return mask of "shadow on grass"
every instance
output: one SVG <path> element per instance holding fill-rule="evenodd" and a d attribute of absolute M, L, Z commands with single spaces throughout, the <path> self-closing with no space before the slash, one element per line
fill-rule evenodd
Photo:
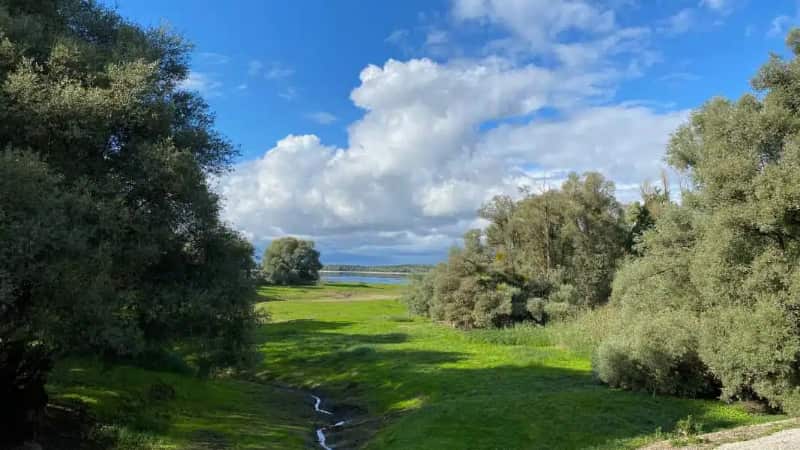
<path fill-rule="evenodd" d="M 719 403 L 650 395 L 610 389 L 598 383 L 587 371 L 547 366 L 533 362 L 522 365 L 505 364 L 492 367 L 470 367 L 472 355 L 456 351 L 400 348 L 385 345 L 409 343 L 412 339 L 404 333 L 352 334 L 343 332 L 350 322 L 295 320 L 265 325 L 260 334 L 265 355 L 264 370 L 256 376 L 263 381 L 273 381 L 320 390 L 334 404 L 357 405 L 374 417 L 382 417 L 381 426 L 384 431 L 375 437 L 378 447 L 403 448 L 463 448 L 468 442 L 469 448 L 622 448 L 630 445 L 631 439 L 653 434 L 658 429 L 670 431 L 677 421 L 690 414 L 702 421 L 707 430 L 738 425 L 745 417 L 721 413 Z M 360 443 L 377 432 L 378 425 L 366 426 L 359 437 L 348 440 Z M 349 442 L 338 442 L 345 449 Z"/>
<path fill-rule="evenodd" d="M 63 436 L 80 431 L 71 445 L 48 445 L 43 448 L 129 449 L 145 450 L 166 448 L 301 448 L 313 441 L 309 431 L 315 419 L 314 413 L 305 403 L 307 397 L 304 393 L 238 380 L 211 380 L 164 372 L 157 372 L 129 366 L 116 366 L 106 369 L 96 360 L 85 358 L 72 358 L 61 363 L 52 374 L 48 390 L 54 405 L 70 405 L 69 416 L 80 417 L 74 412 L 90 411 L 91 423 L 81 430 L 62 419 L 47 435 L 65 441 Z M 175 397 L 162 398 L 152 395 L 153 385 L 168 385 L 175 389 Z"/>
<path fill-rule="evenodd" d="M 733 415 L 716 402 L 690 400 L 613 390 L 597 383 L 587 371 L 546 365 L 550 349 L 531 346 L 481 346 L 447 333 L 435 334 L 437 341 L 404 332 L 406 323 L 383 322 L 380 333 L 351 333 L 355 321 L 300 319 L 263 325 L 257 332 L 257 342 L 264 355 L 263 368 L 251 376 L 260 381 L 309 389 L 326 399 L 324 407 L 337 413 L 336 419 L 357 418 L 352 424 L 333 434 L 332 442 L 338 449 L 362 447 L 368 441 L 382 448 L 422 449 L 439 448 L 527 448 L 629 448 L 631 439 L 654 433 L 655 429 L 671 430 L 677 421 L 690 414 L 702 422 L 707 430 L 737 425 L 745 417 Z M 189 442 L 262 448 L 300 448 L 314 442 L 314 428 L 323 418 L 313 412 L 307 391 L 284 390 L 240 381 L 207 381 L 176 374 L 117 367 L 105 372 L 99 364 L 78 360 L 55 371 L 51 391 L 62 399 L 86 400 L 106 419 L 135 431 L 171 435 Z M 163 382 L 175 387 L 176 399 L 154 402 L 148 395 L 153 385 Z M 485 352 L 497 351 L 497 355 L 476 355 L 475 348 Z"/>

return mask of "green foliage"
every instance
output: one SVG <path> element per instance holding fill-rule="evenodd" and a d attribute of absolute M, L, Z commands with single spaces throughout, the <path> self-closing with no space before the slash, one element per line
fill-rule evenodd
<path fill-rule="evenodd" d="M 696 321 L 688 320 L 693 316 L 683 311 L 663 311 L 656 315 L 651 315 L 646 318 L 637 315 L 623 318 L 625 325 L 624 333 L 616 333 L 602 342 L 596 351 L 593 363 L 594 372 L 603 380 L 611 386 L 663 394 L 680 395 L 691 397 L 703 397 L 714 396 L 718 391 L 713 378 L 707 371 L 697 352 L 697 342 L 693 332 L 698 325 Z"/>
<path fill-rule="evenodd" d="M 188 341 L 198 358 L 214 365 L 241 362 L 253 324 L 252 247 L 220 222 L 218 199 L 208 186 L 207 175 L 225 172 L 235 153 L 231 145 L 214 130 L 212 116 L 202 98 L 176 88 L 188 74 L 188 44 L 165 29 L 142 29 L 95 2 L 78 0 L 34 1 L 0 0 L 0 243 L 0 372 L 14 373 L 21 370 L 9 362 L 12 349 L 27 348 L 33 355 L 42 350 L 52 358 L 68 352 L 88 351 L 110 357 L 133 356 L 149 349 Z M 20 385 L 30 385 L 25 375 L 17 374 Z"/>
<path fill-rule="evenodd" d="M 718 98 L 709 101 L 673 136 L 668 149 L 668 160 L 691 179 L 692 189 L 683 193 L 682 204 L 667 207 L 650 230 L 643 232 L 637 248 L 642 257 L 625 262 L 615 281 L 612 303 L 627 325 L 603 340 L 595 358 L 595 370 L 603 381 L 619 386 L 690 395 L 715 392 L 719 387 L 724 398 L 765 400 L 770 406 L 797 414 L 800 403 L 800 268 L 800 146 L 800 52 L 797 45 L 798 31 L 793 31 L 786 42 L 796 54 L 789 62 L 774 56 L 760 70 L 752 82 L 761 95 L 745 95 L 736 102 Z"/>
<path fill-rule="evenodd" d="M 314 242 L 302 240 L 291 237 L 284 237 L 273 241 L 265 251 L 262 263 L 264 277 L 267 283 L 279 285 L 290 285 L 316 283 L 319 279 L 319 270 L 323 267 L 319 260 L 320 255 L 318 251 L 314 249 Z"/>
<path fill-rule="evenodd" d="M 690 414 L 685 418 L 678 421 L 673 432 L 678 437 L 670 442 L 682 446 L 687 444 L 700 442 L 698 435 L 703 432 L 703 424 L 699 422 Z"/>
<path fill-rule="evenodd" d="M 409 285 L 403 294 L 403 300 L 409 306 L 409 311 L 413 314 L 424 316 L 429 316 L 430 312 L 430 301 L 433 297 L 435 291 L 434 276 L 416 274 L 409 276 Z"/>
<path fill-rule="evenodd" d="M 628 244 L 629 236 L 621 207 L 613 195 L 614 185 L 597 173 L 588 173 L 581 177 L 572 173 L 559 190 L 550 190 L 538 195 L 530 194 L 518 201 L 499 196 L 483 207 L 479 214 L 491 223 L 484 232 L 475 229 L 464 236 L 464 248 L 452 250 L 447 263 L 439 265 L 424 276 L 413 278 L 406 299 L 412 311 L 465 328 L 508 325 L 513 322 L 532 320 L 541 323 L 573 317 L 581 310 L 603 304 L 608 298 L 614 271 Z"/>

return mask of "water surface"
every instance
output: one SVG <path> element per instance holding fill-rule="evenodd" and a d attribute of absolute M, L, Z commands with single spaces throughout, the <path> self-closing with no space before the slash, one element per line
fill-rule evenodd
<path fill-rule="evenodd" d="M 408 284 L 408 277 L 405 275 L 383 274 L 370 274 L 354 272 L 321 272 L 320 277 L 323 282 L 342 283 L 358 283 L 381 284 Z"/>

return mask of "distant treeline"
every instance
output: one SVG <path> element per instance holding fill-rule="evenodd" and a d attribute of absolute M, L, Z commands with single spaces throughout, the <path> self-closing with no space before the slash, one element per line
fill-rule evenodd
<path fill-rule="evenodd" d="M 371 272 L 394 273 L 424 273 L 430 271 L 433 267 L 432 265 L 416 264 L 392 265 L 369 266 L 363 265 L 328 264 L 323 266 L 322 271 L 329 271 L 354 272 Z"/>

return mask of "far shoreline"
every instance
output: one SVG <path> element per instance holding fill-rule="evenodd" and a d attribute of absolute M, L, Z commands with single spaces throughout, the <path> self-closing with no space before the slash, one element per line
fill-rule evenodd
<path fill-rule="evenodd" d="M 423 274 L 426 272 L 391 272 L 369 271 L 346 271 L 324 270 L 320 270 L 319 273 L 328 273 L 351 274 L 358 274 L 381 275 L 394 275 L 405 276 Z"/>

